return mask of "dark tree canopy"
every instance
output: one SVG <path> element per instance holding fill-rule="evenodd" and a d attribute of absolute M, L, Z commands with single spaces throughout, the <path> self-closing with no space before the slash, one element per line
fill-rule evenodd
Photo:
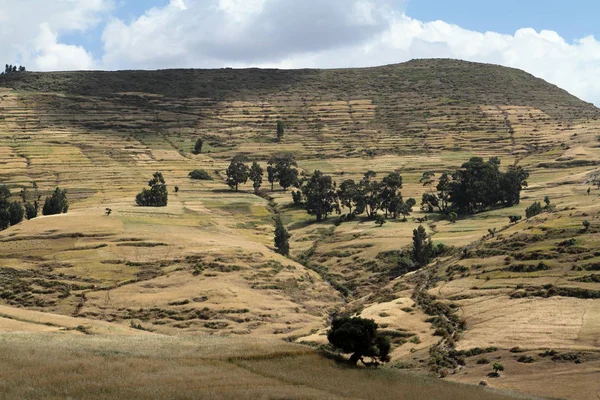
<path fill-rule="evenodd" d="M 193 153 L 196 154 L 196 155 L 201 153 L 202 151 L 203 144 L 203 140 L 202 138 L 198 138 L 195 143 Z"/>
<path fill-rule="evenodd" d="M 341 206 L 348 208 L 352 215 L 354 207 L 361 202 L 361 194 L 358 186 L 354 180 L 345 180 L 340 184 L 338 192 L 338 196 Z"/>
<path fill-rule="evenodd" d="M 279 215 L 275 219 L 274 244 L 278 253 L 285 256 L 289 256 L 289 241 L 290 235 L 286 229 Z"/>
<path fill-rule="evenodd" d="M 452 211 L 463 214 L 471 214 L 498 206 L 509 207 L 519 203 L 521 190 L 528 185 L 526 179 L 530 176 L 522 167 L 514 166 L 509 166 L 506 172 L 500 171 L 500 158 L 493 157 L 486 161 L 479 157 L 474 157 L 465 163 L 451 175 L 445 172 L 441 174 L 436 187 L 437 193 L 424 193 L 422 199 L 422 209 L 432 212 L 436 210 L 446 214 Z M 421 180 L 429 184 L 434 175 L 426 172 Z"/>
<path fill-rule="evenodd" d="M 341 317 L 333 320 L 331 328 L 328 333 L 327 338 L 332 345 L 344 353 L 352 353 L 350 359 L 350 363 L 356 365 L 359 360 L 365 363 L 363 357 L 369 357 L 380 362 L 385 362 L 389 361 L 390 344 L 388 339 L 377 332 L 378 326 L 373 320 L 356 317 Z"/>
<path fill-rule="evenodd" d="M 540 214 L 543 212 L 543 208 L 540 202 L 534 202 L 533 204 L 526 209 L 526 218 L 528 219 Z"/>
<path fill-rule="evenodd" d="M 197 180 L 213 180 L 213 177 L 206 171 L 201 169 L 197 169 L 192 171 L 187 175 L 192 179 Z"/>
<path fill-rule="evenodd" d="M 248 179 L 250 174 L 250 170 L 246 163 L 247 159 L 245 156 L 239 155 L 233 158 L 229 166 L 226 171 L 227 179 L 226 181 L 229 186 L 237 192 L 240 184 L 245 184 Z"/>
<path fill-rule="evenodd" d="M 297 164 L 293 155 L 288 153 L 272 156 L 268 163 L 269 167 L 267 168 L 268 178 L 273 191 L 273 183 L 278 182 L 281 187 L 285 190 L 290 187 L 298 185 L 298 175 Z"/>
<path fill-rule="evenodd" d="M 0 230 L 4 230 L 11 226 L 15 225 L 19 223 L 23 220 L 24 216 L 24 211 L 23 207 L 20 202 L 15 201 L 11 202 L 10 199 L 12 194 L 9 189 L 5 184 L 0 187 Z"/>
<path fill-rule="evenodd" d="M 307 213 L 316 216 L 317 221 L 321 221 L 335 210 L 339 211 L 339 207 L 337 203 L 337 196 L 335 184 L 330 176 L 324 175 L 318 170 L 316 170 L 307 182 L 302 186 L 302 190 L 305 200 L 305 205 Z"/>
<path fill-rule="evenodd" d="M 255 193 L 259 193 L 258 192 L 262 184 L 263 178 L 263 169 L 257 162 L 253 162 L 249 172 L 249 179 L 253 182 L 253 186 Z"/>
<path fill-rule="evenodd" d="M 161 172 L 155 172 L 152 179 L 148 183 L 149 189 L 143 189 L 136 197 L 136 202 L 139 206 L 156 207 L 163 207 L 167 205 L 168 201 L 168 195 L 167 186 Z"/>
<path fill-rule="evenodd" d="M 413 247 L 412 258 L 415 263 L 418 267 L 422 267 L 428 264 L 434 253 L 433 246 L 431 240 L 428 236 L 424 227 L 420 225 L 417 229 L 413 230 Z"/>
<path fill-rule="evenodd" d="M 17 65 L 13 65 L 7 64 L 6 63 L 4 73 L 2 74 L 9 74 L 19 72 L 25 72 L 26 70 L 27 69 L 23 66 L 21 66 L 17 67 Z"/>
<path fill-rule="evenodd" d="M 277 123 L 277 140 L 280 141 L 281 141 L 284 135 L 285 131 L 285 126 L 283 122 L 284 121 L 278 120 Z"/>
<path fill-rule="evenodd" d="M 66 189 L 62 190 L 57 186 L 51 196 L 46 197 L 42 211 L 44 215 L 54 215 L 63 213 L 67 213 L 69 205 L 68 204 L 67 193 Z"/>

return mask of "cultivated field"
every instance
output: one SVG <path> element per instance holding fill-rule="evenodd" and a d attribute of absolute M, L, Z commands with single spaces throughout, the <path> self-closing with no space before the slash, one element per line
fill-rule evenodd
<path fill-rule="evenodd" d="M 230 340 L 250 349 L 257 339 L 300 353 L 291 358 L 267 357 L 230 363 L 231 352 L 212 371 L 234 369 L 241 374 L 237 381 L 258 382 L 244 395 L 255 397 L 275 379 L 270 397 L 386 397 L 385 393 L 362 391 L 348 383 L 346 393 L 313 379 L 324 368 L 351 383 L 372 375 L 389 382 L 388 372 L 345 371 L 303 347 L 288 346 L 283 340 L 318 346 L 326 343 L 326 330 L 334 313 L 344 311 L 375 319 L 394 339 L 391 365 L 431 373 L 429 349 L 442 339 L 418 295 L 425 292 L 450 305 L 467 327 L 453 335 L 455 350 L 497 347 L 487 358 L 502 359 L 506 371 L 497 379 L 485 378 L 492 368 L 470 357 L 444 379 L 511 389 L 539 396 L 594 399 L 600 394 L 600 286 L 596 280 L 600 254 L 600 193 L 591 181 L 600 168 L 600 111 L 559 89 L 517 70 L 447 60 L 423 61 L 371 69 L 319 71 L 199 71 L 35 73 L 0 78 L 0 179 L 15 193 L 36 181 L 44 196 L 57 186 L 68 189 L 69 214 L 29 220 L 0 233 L 0 332 L 0 343 L 19 343 L 29 336 L 41 352 L 52 350 L 35 342 L 46 335 L 65 344 L 72 340 L 86 352 L 93 352 L 97 341 L 106 340 L 116 347 L 152 336 L 186 349 L 195 340 Z M 404 177 L 403 196 L 418 199 L 429 189 L 418 182 L 423 172 L 453 170 L 473 156 L 500 156 L 503 168 L 516 163 L 530 171 L 529 185 L 517 207 L 494 210 L 449 223 L 434 216 L 423 223 L 435 241 L 454 249 L 422 271 L 397 277 L 397 251 L 410 246 L 417 219 L 427 215 L 416 207 L 408 222 L 390 221 L 381 227 L 364 217 L 346 223 L 334 216 L 320 224 L 293 204 L 289 191 L 270 191 L 266 179 L 258 197 L 249 183 L 237 194 L 224 185 L 224 171 L 233 156 L 241 153 L 265 166 L 270 155 L 292 151 L 303 173 L 319 169 L 338 180 L 358 179 L 369 169 L 381 176 L 397 170 Z M 162 171 L 169 188 L 169 206 L 161 208 L 138 208 L 133 199 L 155 171 Z M 291 259 L 273 253 L 273 214 L 279 213 L 291 234 Z M 555 210 L 509 226 L 508 215 L 524 215 L 525 208 L 549 195 Z M 146 368 L 185 368 L 188 361 L 195 366 L 180 375 L 196 373 L 202 361 L 168 360 L 159 355 Z M 198 182 L 187 177 L 192 169 L 206 169 L 215 180 Z M 514 347 L 523 348 L 536 362 L 517 362 Z M 240 389 L 223 382 L 222 397 L 239 397 Z M 282 142 L 275 141 L 276 120 L 285 121 L 286 132 Z M 22 381 L 16 381 L 7 397 L 25 397 Z M 565 359 L 539 356 L 545 350 L 574 355 Z M 191 154 L 198 137 L 205 139 L 202 154 Z M 188 397 L 205 381 L 190 378 Z M 103 336 L 112 333 L 144 336 L 113 340 Z M 269 351 L 271 344 L 248 352 L 253 356 Z M 291 374 L 314 364 L 314 374 Z M 173 392 L 150 391 L 165 398 L 173 398 Z M 592 223 L 589 230 L 582 229 L 584 219 Z M 145 397 L 130 386 L 131 396 Z M 139 371 L 151 383 L 153 374 Z M 15 335 L 22 332 L 39 332 L 31 336 Z"/>

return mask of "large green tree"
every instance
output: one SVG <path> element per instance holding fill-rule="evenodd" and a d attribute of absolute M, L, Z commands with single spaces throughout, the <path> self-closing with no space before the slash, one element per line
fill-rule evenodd
<path fill-rule="evenodd" d="M 349 179 L 342 182 L 339 186 L 338 192 L 337 192 L 339 200 L 342 206 L 348 208 L 351 215 L 353 210 L 356 206 L 361 200 L 360 190 L 358 186 L 354 180 Z"/>
<path fill-rule="evenodd" d="M 290 235 L 284 225 L 279 215 L 275 216 L 275 222 L 274 243 L 277 253 L 287 256 L 289 255 L 289 241 Z"/>
<path fill-rule="evenodd" d="M 355 366 L 359 361 L 368 366 L 363 357 L 369 357 L 379 362 L 385 362 L 389 361 L 390 342 L 387 337 L 383 336 L 378 333 L 378 326 L 373 320 L 356 317 L 342 317 L 333 319 L 332 324 L 327 336 L 329 342 L 343 353 L 351 353 L 349 362 Z"/>
<path fill-rule="evenodd" d="M 370 170 L 365 173 L 359 184 L 360 196 L 360 200 L 356 207 L 360 212 L 367 211 L 367 218 L 373 218 L 381 207 L 382 203 L 380 192 L 382 188 L 382 183 L 375 180 L 376 172 Z"/>
<path fill-rule="evenodd" d="M 226 171 L 227 179 L 226 181 L 229 186 L 237 192 L 240 184 L 245 184 L 250 176 L 250 170 L 246 163 L 247 160 L 245 156 L 239 155 L 233 158 L 229 166 Z"/>
<path fill-rule="evenodd" d="M 259 193 L 258 192 L 262 184 L 263 176 L 263 170 L 261 166 L 255 161 L 252 165 L 249 172 L 249 179 L 253 182 L 253 186 L 255 193 Z"/>
<path fill-rule="evenodd" d="M 298 185 L 298 176 L 297 163 L 294 156 L 288 152 L 271 157 L 268 163 L 271 169 L 267 168 L 269 182 L 271 182 L 272 188 L 273 191 L 273 182 L 278 181 L 279 185 L 285 190 L 290 187 Z"/>
<path fill-rule="evenodd" d="M 418 267 L 422 267 L 428 264 L 434 252 L 433 247 L 431 240 L 428 236 L 424 227 L 420 225 L 417 229 L 413 230 L 413 243 L 412 258 L 414 262 Z"/>
<path fill-rule="evenodd" d="M 337 196 L 335 184 L 331 177 L 323 174 L 317 169 L 302 187 L 302 192 L 304 196 L 306 210 L 308 214 L 316 216 L 317 221 L 321 221 L 335 210 L 339 211 L 339 207 L 337 203 Z"/>
<path fill-rule="evenodd" d="M 152 178 L 148 182 L 149 189 L 143 189 L 136 197 L 136 202 L 139 206 L 156 207 L 162 207 L 167 206 L 168 200 L 168 192 L 166 183 L 161 172 L 155 172 Z"/>

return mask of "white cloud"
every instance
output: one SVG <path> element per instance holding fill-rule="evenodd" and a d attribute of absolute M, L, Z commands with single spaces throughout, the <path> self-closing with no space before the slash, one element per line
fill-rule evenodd
<path fill-rule="evenodd" d="M 415 58 L 441 57 L 493 63 L 519 68 L 560 86 L 582 98 L 600 105 L 600 41 L 590 35 L 569 43 L 556 32 L 548 30 L 538 32 L 525 26 L 511 35 L 468 30 L 442 21 L 421 22 L 402 13 L 404 0 L 170 0 L 166 6 L 153 8 L 130 22 L 109 17 L 116 0 L 16 0 L 0 0 L 0 56 L 3 62 L 24 64 L 30 68 L 40 70 L 101 68 L 108 69 L 146 69 L 188 67 L 246 67 L 250 66 L 292 68 L 362 67 L 403 62 Z M 84 32 L 102 23 L 106 24 L 102 32 L 103 54 L 101 60 L 95 60 L 87 48 L 60 42 L 65 33 Z"/>
<path fill-rule="evenodd" d="M 105 53 L 104 62 L 107 68 L 141 68 L 251 66 L 294 68 L 313 67 L 317 68 L 369 66 L 402 62 L 415 58 L 454 58 L 499 64 L 523 69 L 560 86 L 581 98 L 600 104 L 600 42 L 591 36 L 568 44 L 557 32 L 523 28 L 511 35 L 488 32 L 474 32 L 442 21 L 422 22 L 406 16 L 396 2 L 380 0 L 302 0 L 172 0 L 169 6 L 153 9 L 128 25 L 115 19 L 104 32 Z M 184 9 L 175 5 L 185 3 Z"/>
<path fill-rule="evenodd" d="M 95 68 L 95 62 L 92 55 L 80 46 L 68 45 L 57 42 L 57 35 L 51 29 L 49 23 L 42 23 L 40 27 L 40 31 L 36 41 L 36 52 L 33 59 L 34 65 L 38 70 L 50 71 L 63 70 L 88 70 Z"/>
<path fill-rule="evenodd" d="M 60 35 L 73 32 L 82 33 L 100 23 L 113 6 L 113 0 L 47 0 L 43 1 L 35 0 L 0 0 L 0 53 L 1 63 L 22 64 L 30 69 L 37 70 L 85 68 L 92 68 L 94 64 L 90 63 L 91 57 L 87 51 L 80 47 L 60 43 Z"/>

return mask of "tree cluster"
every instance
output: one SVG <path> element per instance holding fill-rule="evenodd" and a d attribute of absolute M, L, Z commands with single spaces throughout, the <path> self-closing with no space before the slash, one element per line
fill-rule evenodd
<path fill-rule="evenodd" d="M 16 65 L 14 65 L 6 64 L 5 67 L 3 74 L 9 74 L 19 72 L 25 72 L 26 70 L 27 69 L 23 66 L 16 67 L 18 66 Z"/>
<path fill-rule="evenodd" d="M 4 186 L 0 186 L 0 230 L 6 229 L 11 226 L 19 223 L 23 220 L 24 216 L 24 211 L 23 207 L 20 202 L 15 201 L 11 202 L 10 200 L 11 196 L 11 192 L 6 185 L 2 185 Z"/>
<path fill-rule="evenodd" d="M 51 196 L 46 197 L 43 207 L 42 211 L 44 215 L 54 215 L 63 213 L 67 213 L 69 206 L 67 197 L 67 193 L 66 188 L 62 190 L 57 186 Z"/>
<path fill-rule="evenodd" d="M 151 180 L 149 180 L 148 185 L 151 189 L 143 189 L 136 197 L 136 202 L 139 206 L 156 207 L 162 207 L 167 206 L 168 200 L 168 195 L 167 186 L 161 172 L 155 172 Z"/>
<path fill-rule="evenodd" d="M 354 216 L 366 213 L 367 217 L 373 219 L 377 218 L 378 212 L 382 211 L 386 217 L 395 219 L 402 215 L 404 219 L 412 212 L 412 208 L 416 203 L 415 199 L 404 200 L 400 191 L 402 187 L 402 177 L 396 172 L 388 174 L 380 181 L 375 179 L 376 175 L 375 171 L 367 171 L 359 182 L 350 179 L 342 182 L 338 187 L 336 182 L 329 176 L 324 174 L 317 169 L 308 179 L 304 179 L 300 186 L 300 190 L 292 193 L 294 204 L 303 204 L 308 214 L 316 216 L 318 222 L 334 212 L 340 213 L 342 207 L 348 208 L 350 215 Z M 379 221 L 380 225 L 384 224 Z"/>
<path fill-rule="evenodd" d="M 264 170 L 256 161 L 249 167 L 247 157 L 240 155 L 233 158 L 226 171 L 226 182 L 232 189 L 239 190 L 239 185 L 245 184 L 250 179 L 253 183 L 254 192 L 257 194 L 263 182 Z M 293 155 L 289 154 L 280 154 L 269 158 L 267 169 L 267 179 L 271 186 L 273 192 L 275 183 L 277 183 L 285 190 L 292 186 L 298 186 L 298 175 L 297 164 Z"/>
<path fill-rule="evenodd" d="M 510 207 L 519 203 L 521 190 L 527 186 L 527 179 L 530 175 L 520 166 L 509 166 L 506 172 L 500 171 L 500 160 L 497 156 L 485 161 L 480 157 L 473 157 L 453 173 L 443 172 L 440 176 L 434 191 L 423 194 L 421 208 L 430 212 L 438 211 L 445 214 L 452 212 L 460 214 L 472 214 L 496 207 Z M 431 172 L 426 172 L 421 179 L 422 185 L 432 187 L 435 175 Z"/>
<path fill-rule="evenodd" d="M 19 195 L 22 201 L 11 201 L 12 193 L 6 185 L 0 186 L 0 230 L 4 230 L 21 222 L 24 218 L 29 219 L 37 218 L 39 212 L 41 197 L 36 182 L 33 182 L 31 190 L 23 188 Z M 53 193 L 45 199 L 44 205 L 42 210 L 44 215 L 50 215 L 68 212 L 68 201 L 66 195 L 66 190 L 61 190 L 57 187 Z"/>

